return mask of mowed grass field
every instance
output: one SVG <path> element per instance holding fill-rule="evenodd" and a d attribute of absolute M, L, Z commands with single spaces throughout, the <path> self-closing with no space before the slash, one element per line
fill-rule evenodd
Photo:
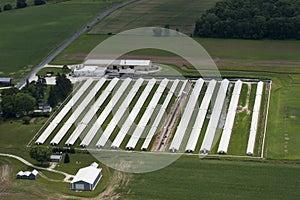
<path fill-rule="evenodd" d="M 34 6 L 23 9 L 17 9 L 0 13 L 0 25 L 1 23 L 0 36 L 1 40 L 0 47 L 0 76 L 12 76 L 17 79 L 24 76 L 37 64 L 52 51 L 60 45 L 65 40 L 71 36 L 88 22 L 103 11 L 116 4 L 122 2 L 122 0 L 107 1 L 99 0 L 88 0 L 86 1 L 76 0 L 75 0 L 54 4 L 48 4 L 41 6 Z"/>
<path fill-rule="evenodd" d="M 91 29 L 90 33 L 95 34 L 104 34 L 111 33 L 116 34 L 123 31 L 135 28 L 155 26 L 164 27 L 167 23 L 171 29 L 178 29 L 179 31 L 189 35 L 193 34 L 194 30 L 195 22 L 200 16 L 203 13 L 209 8 L 213 7 L 218 0 L 188 0 L 184 1 L 180 0 L 141 0 L 137 2 L 120 9 L 116 11 L 107 17 Z"/>
<path fill-rule="evenodd" d="M 201 45 L 203 46 L 213 59 L 220 70 L 245 71 L 277 72 L 282 73 L 295 72 L 299 73 L 300 71 L 299 67 L 300 63 L 300 41 L 260 40 L 262 41 L 252 40 L 218 39 L 211 38 L 193 38 Z M 72 64 L 81 63 L 92 50 L 99 44 L 110 36 L 106 35 L 83 34 L 59 55 L 54 60 L 51 64 Z M 154 62 L 158 62 L 166 64 L 182 64 L 182 60 L 173 54 L 163 51 L 155 49 L 143 49 L 128 53 L 127 58 L 142 59 L 150 59 Z"/>

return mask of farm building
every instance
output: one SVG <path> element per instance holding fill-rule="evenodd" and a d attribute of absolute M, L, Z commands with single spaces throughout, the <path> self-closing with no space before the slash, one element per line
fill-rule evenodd
<path fill-rule="evenodd" d="M 37 175 L 38 175 L 38 171 L 34 169 L 32 172 L 28 171 L 22 172 L 24 171 L 19 171 L 16 176 L 16 178 L 21 179 L 32 179 L 32 180 L 36 179 Z"/>
<path fill-rule="evenodd" d="M 156 148 L 163 150 L 168 146 L 168 152 L 181 152 L 209 154 L 214 146 L 214 141 L 220 138 L 218 153 L 227 154 L 230 145 L 230 139 L 235 125 L 242 119 L 235 116 L 245 111 L 237 111 L 239 106 L 245 107 L 249 93 L 255 99 L 254 106 L 248 108 L 253 113 L 250 132 L 250 138 L 248 144 L 249 148 L 246 153 L 251 156 L 254 152 L 255 140 L 258 128 L 261 99 L 266 97 L 262 96 L 264 82 L 235 80 L 205 80 L 201 78 L 194 80 L 186 80 L 130 78 L 96 79 L 90 78 L 83 83 L 78 90 L 55 117 L 35 142 L 37 144 L 44 144 L 52 134 L 50 145 L 58 145 L 63 143 L 68 146 L 78 145 L 83 148 L 124 149 L 137 151 L 138 143 L 144 142 L 139 149 L 144 151 Z M 107 143 L 114 133 L 116 134 L 111 144 Z M 114 108 L 116 113 L 109 117 Z M 172 112 L 168 111 L 167 107 L 172 108 Z M 157 133 L 161 137 L 154 137 Z M 67 114 L 72 110 L 71 116 Z M 139 118 L 138 123 L 133 123 Z M 199 142 L 201 136 L 203 141 Z M 258 91 L 255 97 L 255 90 Z M 72 130 L 73 125 L 77 126 Z M 132 108 L 128 111 L 131 104 Z M 128 135 L 132 136 L 127 139 Z"/>
<path fill-rule="evenodd" d="M 62 158 L 62 156 L 60 155 L 51 155 L 50 157 L 50 161 L 53 162 L 60 162 Z"/>
<path fill-rule="evenodd" d="M 71 189 L 74 190 L 94 190 L 96 186 L 100 180 L 102 176 L 102 169 L 100 168 L 98 168 L 98 164 L 94 162 L 90 166 L 83 168 L 79 169 L 79 170 L 71 182 Z"/>
<path fill-rule="evenodd" d="M 152 69 L 152 62 L 149 60 L 104 60 L 92 59 L 88 59 L 82 64 L 85 66 L 92 66 L 105 67 L 105 68 L 117 70 L 118 69 L 127 69 L 142 70 L 147 71 Z"/>
<path fill-rule="evenodd" d="M 92 59 L 88 59 L 82 64 L 75 66 L 72 71 L 74 77 L 101 77 L 105 75 L 106 71 L 116 72 L 119 74 L 132 74 L 136 71 L 150 71 L 154 69 L 150 60 L 108 60 Z"/>
<path fill-rule="evenodd" d="M 1 78 L 0 76 L 0 87 L 7 87 L 12 86 L 12 79 L 11 78 L 7 78 L 3 77 Z"/>
<path fill-rule="evenodd" d="M 78 77 L 101 77 L 105 75 L 106 69 L 105 67 L 93 66 L 77 65 L 73 70 L 73 76 Z"/>
<path fill-rule="evenodd" d="M 38 103 L 38 105 L 39 109 L 43 111 L 44 112 L 51 112 L 52 110 L 52 109 L 49 103 L 45 102 L 41 102 L 43 103 Z"/>

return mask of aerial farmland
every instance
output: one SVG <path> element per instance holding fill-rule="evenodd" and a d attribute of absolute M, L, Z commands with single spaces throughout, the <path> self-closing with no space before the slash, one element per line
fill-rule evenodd
<path fill-rule="evenodd" d="M 111 80 L 102 78 L 100 80 L 89 79 L 81 83 L 58 113 L 49 120 L 49 124 L 40 130 L 35 144 L 41 145 L 66 146 L 74 146 L 83 148 L 114 149 L 141 151 L 186 152 L 197 154 L 217 153 L 225 154 L 232 149 L 236 153 L 234 145 L 230 145 L 230 138 L 240 137 L 245 138 L 242 145 L 245 151 L 241 151 L 236 155 L 251 155 L 262 156 L 265 131 L 265 123 L 270 89 L 270 81 L 249 80 L 214 80 L 192 79 L 188 80 L 170 79 L 145 79 L 141 78 L 135 79 L 129 78 L 123 79 L 115 78 Z M 241 121 L 235 116 L 246 112 L 247 120 Z M 243 122 L 248 129 L 241 130 L 236 127 Z"/>
<path fill-rule="evenodd" d="M 1 0 L 0 5 L 0 168 L 0 199 L 126 199 L 130 200 L 177 199 L 299 199 L 300 184 L 299 179 L 300 173 L 300 103 L 300 58 L 299 1 L 293 0 L 130 0 Z M 202 52 L 195 51 L 197 60 L 211 64 L 197 65 L 177 51 L 172 52 L 167 48 L 155 46 L 169 43 L 154 42 L 143 48 L 138 44 L 147 38 L 136 33 L 132 40 L 123 39 L 98 51 L 100 46 L 123 34 L 130 35 L 131 31 L 148 29 L 153 41 L 165 40 L 182 52 L 194 53 L 190 45 L 180 45 L 179 39 L 187 38 L 201 48 Z M 130 43 L 139 47 L 110 58 L 112 50 L 123 50 Z"/>

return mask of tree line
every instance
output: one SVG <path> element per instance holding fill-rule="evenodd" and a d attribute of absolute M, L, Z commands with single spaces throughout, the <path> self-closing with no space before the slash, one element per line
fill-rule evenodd
<path fill-rule="evenodd" d="M 204 13 L 196 22 L 194 35 L 204 37 L 227 38 L 259 39 L 269 38 L 267 39 L 300 39 L 300 0 L 222 0 L 224 1 L 217 2 L 215 6 Z"/>
<path fill-rule="evenodd" d="M 25 8 L 30 4 L 29 2 L 28 4 L 26 0 L 16 0 L 15 6 L 9 3 L 5 4 L 2 9 L 1 5 L 0 8 L 0 13 L 3 9 L 3 11 L 8 11 L 14 9 L 20 9 Z M 43 5 L 47 3 L 48 2 L 52 2 L 54 3 L 66 1 L 68 0 L 35 0 L 31 3 L 35 6 Z"/>

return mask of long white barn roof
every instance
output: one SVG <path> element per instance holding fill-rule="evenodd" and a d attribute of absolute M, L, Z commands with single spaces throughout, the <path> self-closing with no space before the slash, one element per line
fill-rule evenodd
<path fill-rule="evenodd" d="M 150 60 L 110 60 L 92 59 L 88 59 L 82 64 L 87 65 L 94 65 L 92 66 L 99 65 L 115 65 L 132 66 L 148 66 L 152 63 L 151 62 Z"/>

